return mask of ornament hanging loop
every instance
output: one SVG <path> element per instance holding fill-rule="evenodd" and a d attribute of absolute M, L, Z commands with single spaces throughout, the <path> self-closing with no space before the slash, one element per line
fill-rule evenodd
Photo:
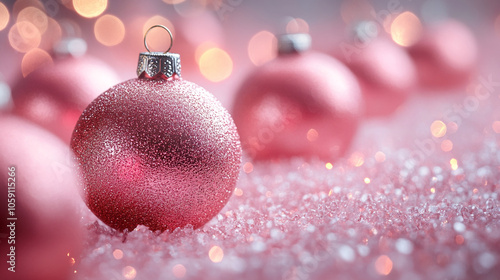
<path fill-rule="evenodd" d="M 166 26 L 162 25 L 153 25 L 147 30 L 144 36 L 144 45 L 146 49 L 150 54 L 151 52 L 147 44 L 147 36 L 150 31 L 154 28 L 158 28 L 156 27 L 162 28 L 167 31 L 170 37 L 170 44 L 169 48 L 163 53 L 165 54 L 169 52 L 173 45 L 173 36 L 171 32 Z"/>

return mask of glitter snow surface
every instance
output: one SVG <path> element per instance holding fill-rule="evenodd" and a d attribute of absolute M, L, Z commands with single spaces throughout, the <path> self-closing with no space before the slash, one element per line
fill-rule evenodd
<path fill-rule="evenodd" d="M 103 225 L 85 208 L 82 221 L 88 225 L 89 236 L 84 253 L 74 266 L 78 279 L 420 279 L 500 279 L 500 215 L 499 204 L 500 182 L 500 88 L 486 87 L 491 91 L 480 98 L 462 92 L 446 96 L 427 96 L 413 99 L 405 108 L 386 120 L 365 121 L 351 150 L 344 159 L 333 164 L 299 159 L 270 163 L 244 161 L 237 188 L 226 207 L 204 227 L 194 230 L 186 228 L 156 235 L 142 226 L 127 234 L 119 233 Z"/>

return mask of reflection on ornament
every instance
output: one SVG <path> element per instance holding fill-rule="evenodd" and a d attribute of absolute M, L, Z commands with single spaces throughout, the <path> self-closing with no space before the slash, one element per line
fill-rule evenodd
<path fill-rule="evenodd" d="M 399 108 L 407 99 L 416 85 L 417 77 L 416 69 L 414 63 L 405 50 L 399 47 L 393 42 L 378 35 L 377 27 L 374 23 L 365 21 L 358 24 L 354 29 L 355 33 L 349 49 L 345 46 L 335 55 L 347 65 L 356 76 L 361 86 L 364 102 L 364 111 L 366 116 L 382 116 L 391 114 Z"/>
<path fill-rule="evenodd" d="M 132 230 L 139 225 L 144 225 L 155 231 L 173 230 L 190 224 L 195 228 L 201 227 L 220 211 L 227 202 L 235 187 L 241 162 L 241 148 L 236 128 L 230 115 L 215 98 L 203 88 L 180 77 L 180 55 L 170 53 L 148 53 L 140 54 L 138 69 L 139 78 L 120 83 L 99 96 L 85 109 L 76 126 L 71 143 L 84 184 L 85 201 L 92 212 L 105 223 L 118 230 Z"/>
<path fill-rule="evenodd" d="M 447 89 L 454 88 L 465 85 L 475 70 L 478 58 L 478 48 L 474 36 L 468 27 L 458 21 L 452 20 L 447 20 L 428 27 L 424 35 L 420 41 L 413 46 L 409 48 L 409 52 L 416 64 L 420 82 L 422 86 L 431 89 Z"/>
<path fill-rule="evenodd" d="M 118 81 L 117 77 L 113 70 L 101 61 L 89 56 L 67 57 L 54 60 L 53 65 L 46 65 L 32 72 L 25 78 L 19 80 L 12 90 L 12 96 L 14 104 L 14 112 L 19 115 L 42 126 L 60 137 L 64 142 L 68 143 L 75 125 L 83 109 L 100 93 Z"/>
<path fill-rule="evenodd" d="M 39 127 L 17 117 L 2 115 L 0 119 L 0 130 L 2 134 L 0 141 L 0 167 L 3 171 L 0 176 L 2 182 L 0 195 L 2 210 L 0 214 L 1 222 L 0 233 L 2 237 L 0 247 L 5 261 L 0 272 L 0 279 L 22 280 L 26 279 L 59 280 L 69 279 L 74 269 L 71 265 L 79 258 L 83 239 L 83 230 L 80 226 L 79 219 L 80 200 L 76 191 L 76 176 L 72 168 L 71 156 L 68 147 L 55 136 Z M 7 270 L 14 265 L 15 273 Z"/>
<path fill-rule="evenodd" d="M 256 69 L 241 86 L 234 104 L 233 115 L 241 137 L 244 150 L 254 159 L 267 159 L 298 156 L 312 157 L 316 156 L 331 162 L 343 154 L 348 147 L 356 131 L 361 104 L 361 99 L 359 86 L 354 76 L 343 64 L 328 56 L 313 52 L 297 53 L 309 48 L 310 38 L 307 34 L 289 34 L 279 39 L 280 56 Z"/>

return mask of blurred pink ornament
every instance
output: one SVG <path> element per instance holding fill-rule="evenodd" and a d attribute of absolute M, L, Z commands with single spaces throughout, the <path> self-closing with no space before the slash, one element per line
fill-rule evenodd
<path fill-rule="evenodd" d="M 347 65 L 356 76 L 361 86 L 364 102 L 364 111 L 366 116 L 382 116 L 391 114 L 399 108 L 408 98 L 415 87 L 417 80 L 417 72 L 414 64 L 411 58 L 406 51 L 391 41 L 378 35 L 376 31 L 377 26 L 370 22 L 360 22 L 356 28 L 354 39 L 351 43 L 342 45 L 336 56 Z M 370 28 L 371 32 L 367 31 Z"/>
<path fill-rule="evenodd" d="M 79 223 L 79 212 L 81 200 L 76 190 L 77 178 L 72 168 L 70 152 L 68 146 L 55 136 L 39 127 L 17 117 L 13 116 L 1 115 L 0 120 L 0 130 L 2 134 L 0 141 L 0 161 L 2 188 L 0 196 L 2 210 L 0 216 L 2 225 L 0 231 L 4 237 L 0 243 L 2 255 L 2 268 L 0 272 L 0 279 L 39 279 L 46 280 L 69 279 L 73 272 L 73 264 L 78 261 L 83 241 L 83 230 Z M 8 270 L 10 266 L 15 266 L 15 274 Z"/>
<path fill-rule="evenodd" d="M 454 88 L 465 85 L 474 73 L 476 69 L 478 61 L 478 48 L 476 40 L 471 30 L 464 24 L 455 20 L 447 20 L 428 27 L 420 41 L 409 48 L 409 52 L 416 64 L 419 77 L 419 81 L 423 87 L 433 89 L 447 89 Z"/>
<path fill-rule="evenodd" d="M 38 124 L 60 137 L 64 142 L 69 144 L 71 134 L 78 119 L 84 109 L 94 98 L 117 82 L 118 78 L 114 71 L 101 61 L 90 56 L 86 55 L 79 57 L 69 56 L 55 60 L 53 65 L 46 65 L 32 72 L 26 77 L 19 80 L 12 90 L 12 97 L 14 104 L 14 113 Z"/>
<path fill-rule="evenodd" d="M 76 126 L 71 143 L 77 160 L 85 187 L 85 201 L 92 212 L 105 223 L 118 230 L 132 230 L 139 225 L 144 225 L 155 231 L 173 230 L 190 224 L 195 228 L 201 227 L 222 209 L 232 194 L 238 177 L 241 160 L 241 148 L 236 128 L 230 115 L 214 97 L 203 88 L 180 77 L 180 58 L 178 54 L 142 53 L 139 59 L 138 73 L 139 77 L 116 85 L 95 99 L 85 110 Z"/>
<path fill-rule="evenodd" d="M 280 53 L 277 58 L 256 69 L 242 84 L 236 97 L 233 109 L 233 116 L 239 132 L 244 150 L 255 159 L 269 159 L 294 156 L 319 157 L 328 161 L 334 161 L 347 150 L 357 129 L 359 115 L 361 111 L 361 98 L 359 85 L 354 76 L 347 67 L 338 61 L 326 55 L 313 52 L 301 52 L 310 46 L 310 37 L 306 34 L 289 34 L 279 38 L 278 48 Z"/>

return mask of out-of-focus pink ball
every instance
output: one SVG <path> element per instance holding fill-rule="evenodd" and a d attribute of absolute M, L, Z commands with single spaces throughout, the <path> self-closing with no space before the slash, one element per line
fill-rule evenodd
<path fill-rule="evenodd" d="M 421 40 L 409 48 L 409 53 L 415 62 L 418 71 L 419 81 L 423 87 L 434 89 L 445 89 L 454 88 L 463 85 L 469 81 L 469 79 L 476 69 L 478 58 L 478 48 L 475 37 L 470 29 L 462 23 L 455 20 L 447 20 L 429 27 Z"/>
<path fill-rule="evenodd" d="M 281 54 L 275 59 L 258 68 L 245 80 L 236 96 L 233 111 L 233 116 L 241 138 L 243 149 L 252 157 L 257 160 L 296 156 L 311 157 L 317 156 L 327 161 L 334 161 L 344 153 L 349 146 L 358 126 L 358 120 L 361 109 L 361 97 L 359 85 L 351 71 L 344 65 L 335 59 L 323 54 L 312 52 Z"/>
<path fill-rule="evenodd" d="M 375 38 L 355 50 L 349 57 L 341 55 L 337 56 L 347 65 L 356 76 L 361 86 L 364 102 L 364 111 L 366 116 L 381 116 L 391 114 L 403 104 L 407 99 L 416 85 L 417 79 L 417 72 L 414 63 L 408 54 L 394 43 L 386 39 L 380 38 Z"/>
<path fill-rule="evenodd" d="M 82 112 L 89 103 L 101 93 L 119 81 L 114 71 L 101 61 L 89 56 L 83 56 L 78 58 L 72 57 L 63 58 L 55 61 L 53 65 L 43 67 L 29 74 L 26 78 L 19 80 L 12 90 L 12 97 L 14 104 L 14 113 L 38 124 L 60 137 L 65 143 L 69 144 L 71 134 L 78 119 Z"/>
<path fill-rule="evenodd" d="M 1 223 L 0 233 L 3 235 L 0 242 L 1 256 L 1 262 L 0 279 L 40 279 L 45 280 L 68 279 L 73 272 L 72 265 L 78 261 L 83 239 L 83 230 L 79 224 L 79 205 L 81 201 L 76 190 L 77 183 L 75 174 L 72 168 L 70 152 L 68 146 L 55 136 L 39 127 L 17 117 L 2 115 L 0 119 L 0 130 L 2 134 L 0 140 L 0 171 L 1 187 L 0 198 L 2 210 L 0 215 Z M 8 270 L 10 266 L 15 266 L 15 274 Z M 8 220 L 14 217 L 18 220 Z"/>
<path fill-rule="evenodd" d="M 84 111 L 76 126 L 71 143 L 83 178 L 85 201 L 92 212 L 105 223 L 118 230 L 133 230 L 138 224 L 147 226 L 152 230 L 170 230 L 190 224 L 195 228 L 202 226 L 220 211 L 227 202 L 235 187 L 241 162 L 241 148 L 236 128 L 230 115 L 211 94 L 196 84 L 181 79 L 176 76 L 169 80 L 133 79 L 116 85 L 98 97 Z"/>

